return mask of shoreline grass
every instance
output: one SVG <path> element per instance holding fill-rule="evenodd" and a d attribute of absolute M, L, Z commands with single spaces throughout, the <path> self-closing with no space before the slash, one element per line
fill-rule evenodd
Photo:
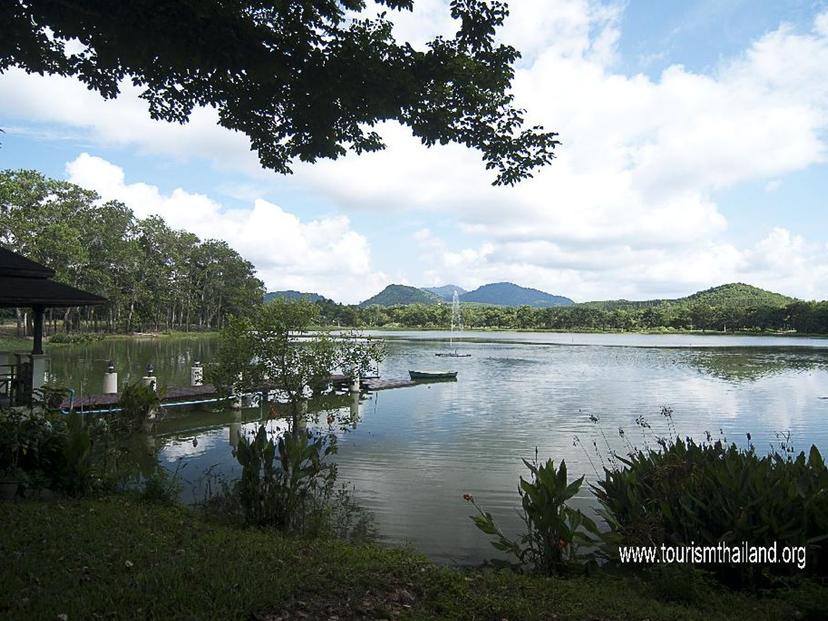
<path fill-rule="evenodd" d="M 809 618 L 793 602 L 806 600 L 819 611 L 828 590 L 808 583 L 806 591 L 777 592 L 762 598 L 711 587 L 689 604 L 666 599 L 659 587 L 641 576 L 614 574 L 600 570 L 592 576 L 562 579 L 527 576 L 482 569 L 462 570 L 438 566 L 417 554 L 403 549 L 352 545 L 336 541 L 287 538 L 268 531 L 245 529 L 209 522 L 184 507 L 144 503 L 128 495 L 100 499 L 0 502 L 0 556 L 0 616 L 9 619 L 91 619 L 100 618 L 227 619 L 350 618 L 453 619 L 664 620 L 768 619 Z"/>
<path fill-rule="evenodd" d="M 579 329 L 569 330 L 553 328 L 514 328 L 492 327 L 464 327 L 463 332 L 474 333 L 505 332 L 528 333 L 573 334 L 603 334 L 634 335 L 686 335 L 715 337 L 722 336 L 751 336 L 782 337 L 828 339 L 828 335 L 819 333 L 804 333 L 784 331 L 734 331 L 725 333 L 716 331 L 706 330 L 658 329 L 658 328 L 635 330 L 619 330 Z M 350 330 L 373 330 L 383 332 L 417 332 L 438 331 L 449 332 L 447 328 L 438 326 L 432 327 L 409 327 L 365 326 L 358 328 L 341 326 L 335 329 Z"/>

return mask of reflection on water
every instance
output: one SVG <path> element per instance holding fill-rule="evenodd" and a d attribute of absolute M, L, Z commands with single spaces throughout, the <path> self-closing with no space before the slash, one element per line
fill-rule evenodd
<path fill-rule="evenodd" d="M 61 383 L 76 390 L 79 395 L 98 394 L 103 390 L 103 374 L 110 359 L 119 375 L 119 387 L 138 380 L 144 375 L 147 364 L 152 363 L 161 385 L 175 386 L 190 385 L 190 368 L 195 361 L 210 361 L 218 339 L 212 338 L 194 337 L 114 339 L 109 339 L 84 345 L 58 345 L 48 347 L 52 377 Z"/>
<path fill-rule="evenodd" d="M 819 350 L 811 351 L 780 348 L 771 350 L 763 349 L 755 351 L 742 349 L 712 350 L 698 350 L 693 352 L 693 358 L 689 363 L 700 371 L 725 380 L 734 382 L 755 381 L 767 376 L 800 371 L 806 373 L 814 369 L 824 368 L 828 362 L 824 351 Z"/>
<path fill-rule="evenodd" d="M 658 435 L 666 432 L 666 421 L 658 415 L 662 404 L 671 406 L 679 433 L 702 438 L 706 429 L 743 445 L 747 431 L 760 451 L 774 441 L 777 431 L 790 430 L 795 447 L 803 450 L 812 443 L 828 454 L 828 399 L 828 356 L 824 340 L 758 339 L 701 337 L 702 347 L 676 343 L 676 337 L 621 335 L 632 342 L 619 343 L 615 335 L 484 334 L 460 345 L 470 358 L 443 359 L 433 356 L 445 345 L 419 332 L 389 341 L 389 355 L 381 370 L 384 377 L 405 377 L 409 370 L 458 370 L 458 381 L 385 391 L 355 399 L 348 394 L 310 407 L 335 409 L 341 429 L 338 461 L 340 478 L 355 484 L 357 499 L 374 514 L 382 540 L 395 543 L 409 542 L 436 559 L 453 562 L 476 562 L 493 555 L 488 541 L 469 521 L 470 507 L 461 500 L 463 492 L 473 493 L 507 529 L 518 529 L 516 481 L 524 472 L 520 457 L 530 457 L 537 446 L 541 457 L 565 458 L 572 474 L 583 473 L 593 480 L 601 458 L 592 448 L 592 438 L 603 440 L 588 415 L 596 416 L 609 442 L 620 450 L 624 447 L 617 428 L 624 428 L 632 442 L 640 446 L 644 440 L 633 419 L 644 414 Z M 160 460 L 172 470 L 184 463 L 185 498 L 197 498 L 207 469 L 233 477 L 239 470 L 231 451 L 242 433 L 251 433 L 268 412 L 264 407 L 234 411 L 230 409 L 171 410 L 157 422 L 152 438 Z M 213 340 L 164 340 L 110 342 L 53 351 L 53 371 L 58 377 L 92 386 L 103 373 L 102 360 L 114 358 L 122 374 L 140 375 L 146 362 L 154 362 L 161 382 L 171 385 L 187 383 L 191 360 L 209 361 Z M 588 491 L 577 502 L 590 505 Z M 572 445 L 576 434 L 584 446 Z"/>

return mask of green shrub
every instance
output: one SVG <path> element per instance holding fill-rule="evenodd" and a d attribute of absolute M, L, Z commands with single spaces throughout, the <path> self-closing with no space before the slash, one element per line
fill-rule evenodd
<path fill-rule="evenodd" d="M 538 464 L 536 450 L 535 461 L 523 460 L 532 475 L 528 481 L 521 476 L 518 489 L 522 507 L 522 518 L 526 526 L 526 533 L 515 540 L 507 538 L 495 523 L 491 514 L 481 509 L 472 496 L 467 494 L 463 497 L 475 506 L 479 514 L 471 517 L 475 524 L 482 532 L 493 537 L 492 545 L 497 549 L 514 556 L 521 566 L 527 566 L 542 574 L 553 575 L 586 559 L 591 559 L 593 554 L 581 555 L 578 548 L 583 545 L 595 545 L 598 541 L 590 536 L 598 536 L 599 532 L 594 522 L 580 511 L 570 507 L 566 504 L 580 489 L 584 480 L 583 476 L 571 483 L 568 482 L 566 463 L 562 461 L 557 471 L 551 459 L 543 464 Z"/>
<path fill-rule="evenodd" d="M 813 445 L 808 454 L 758 456 L 752 448 L 742 449 L 718 441 L 698 444 L 691 439 L 664 441 L 660 450 L 637 451 L 627 458 L 616 456 L 621 467 L 604 470 L 604 478 L 592 488 L 603 507 L 605 517 L 622 542 L 629 545 L 692 545 L 715 546 L 720 542 L 738 546 L 743 542 L 756 546 L 808 546 L 807 572 L 824 575 L 828 572 L 828 471 L 817 448 Z M 721 576 L 740 583 L 753 582 L 769 569 L 777 573 L 795 571 L 795 567 L 779 564 L 765 568 L 749 564 L 715 567 Z"/>
<path fill-rule="evenodd" d="M 828 607 L 828 596 L 825 585 L 820 585 L 816 581 L 804 580 L 795 580 L 778 592 L 779 598 L 787 601 L 794 605 L 799 614 L 797 618 L 803 621 L 824 621 Z"/>
<path fill-rule="evenodd" d="M 99 341 L 103 339 L 103 335 L 87 333 L 56 333 L 48 338 L 49 344 L 82 344 Z"/>
<path fill-rule="evenodd" d="M 71 412 L 66 418 L 65 422 L 66 430 L 63 447 L 63 465 L 54 475 L 54 480 L 58 488 L 72 495 L 78 496 L 86 494 L 95 489 L 100 479 L 96 476 L 92 453 L 92 440 L 89 432 L 81 416 L 76 412 Z"/>
<path fill-rule="evenodd" d="M 31 488 L 43 487 L 79 496 L 90 491 L 96 483 L 90 456 L 91 439 L 77 412 L 67 416 L 35 410 L 13 410 L 0 412 L 0 470 L 17 470 L 26 474 L 24 483 Z"/>
<path fill-rule="evenodd" d="M 178 468 L 172 476 L 166 469 L 159 465 L 157 465 L 156 469 L 148 476 L 143 480 L 143 488 L 140 494 L 141 499 L 147 502 L 170 505 L 175 503 L 181 490 L 181 486 L 178 475 Z"/>
<path fill-rule="evenodd" d="M 70 393 L 69 389 L 61 385 L 49 383 L 33 391 L 33 405 L 36 407 L 41 407 L 45 409 L 55 411 L 59 409 L 63 401 Z"/>
<path fill-rule="evenodd" d="M 322 536 L 329 536 L 354 543 L 369 543 L 375 540 L 377 534 L 372 514 L 353 499 L 353 487 L 348 487 L 343 484 L 330 498 L 323 511 L 316 513 L 319 517 L 312 530 Z"/>
<path fill-rule="evenodd" d="M 7 410 L 0 411 L 0 471 L 18 480 L 28 489 L 46 488 L 73 496 L 80 496 L 106 489 L 114 491 L 123 488 L 128 481 L 135 479 L 139 465 L 134 460 L 135 443 L 140 439 L 142 424 L 146 416 L 146 401 L 143 397 L 134 399 L 136 404 L 145 404 L 131 413 L 118 412 L 86 418 L 74 411 L 66 415 L 40 408 Z"/>
<path fill-rule="evenodd" d="M 120 415 L 115 418 L 119 430 L 128 433 L 139 432 L 145 429 L 154 413 L 160 408 L 163 393 L 163 389 L 157 391 L 153 387 L 146 385 L 139 380 L 125 386 L 119 398 L 119 405 L 121 409 Z"/>
<path fill-rule="evenodd" d="M 331 436 L 316 436 L 305 430 L 288 431 L 275 442 L 269 436 L 263 424 L 252 439 L 241 437 L 235 452 L 238 461 L 242 467 L 242 474 L 237 486 L 239 500 L 247 523 L 260 526 L 268 526 L 287 531 L 305 533 L 314 525 L 314 515 L 323 510 L 326 499 L 330 497 L 336 476 L 336 465 L 325 462 L 325 458 L 336 450 L 335 438 Z"/>
<path fill-rule="evenodd" d="M 66 430 L 64 421 L 59 417 L 36 411 L 14 410 L 5 410 L 0 412 L 0 469 L 5 470 L 18 469 L 28 473 L 39 471 L 53 473 L 62 467 Z"/>

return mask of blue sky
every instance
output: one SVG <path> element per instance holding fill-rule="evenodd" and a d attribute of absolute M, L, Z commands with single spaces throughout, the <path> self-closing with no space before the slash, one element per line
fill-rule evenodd
<path fill-rule="evenodd" d="M 90 187 L 106 198 L 122 199 L 140 216 L 156 213 L 202 237 L 221 237 L 254 263 L 270 289 L 292 288 L 319 292 L 349 303 L 365 299 L 390 282 L 423 285 L 454 283 L 468 288 L 503 279 L 581 300 L 624 297 L 676 296 L 725 282 L 742 281 L 807 298 L 828 298 L 828 165 L 828 1 L 625 2 L 515 0 L 501 37 L 524 52 L 513 87 L 518 104 L 528 109 L 529 118 L 561 133 L 560 157 L 534 179 L 515 188 L 494 188 L 476 153 L 457 146 L 426 149 L 395 123 L 380 127 L 389 148 L 383 153 L 299 166 L 287 177 L 262 170 L 244 138 L 217 127 L 212 110 L 198 110 L 187 126 L 151 122 L 136 90 L 126 84 L 119 100 L 106 102 L 71 80 L 9 72 L 0 76 L 0 125 L 6 130 L 0 151 L 0 168 L 31 168 Z M 396 16 L 397 35 L 416 44 L 455 28 L 444 0 L 417 0 L 414 13 Z"/>
<path fill-rule="evenodd" d="M 828 5 L 825 1 L 801 0 L 708 0 L 693 2 L 661 2 L 650 0 L 626 2 L 620 22 L 621 34 L 618 47 L 622 57 L 621 68 L 627 72 L 644 72 L 654 77 L 670 64 L 679 63 L 694 71 L 713 72 L 719 63 L 741 53 L 756 39 L 768 32 L 777 29 L 781 23 L 787 23 L 802 31 L 809 30 L 815 16 Z"/>

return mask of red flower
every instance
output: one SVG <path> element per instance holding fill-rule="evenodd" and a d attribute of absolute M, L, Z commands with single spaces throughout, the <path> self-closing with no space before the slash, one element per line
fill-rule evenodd
<path fill-rule="evenodd" d="M 473 496 L 467 493 L 463 494 L 463 499 L 468 502 L 474 502 L 474 500 Z"/>

